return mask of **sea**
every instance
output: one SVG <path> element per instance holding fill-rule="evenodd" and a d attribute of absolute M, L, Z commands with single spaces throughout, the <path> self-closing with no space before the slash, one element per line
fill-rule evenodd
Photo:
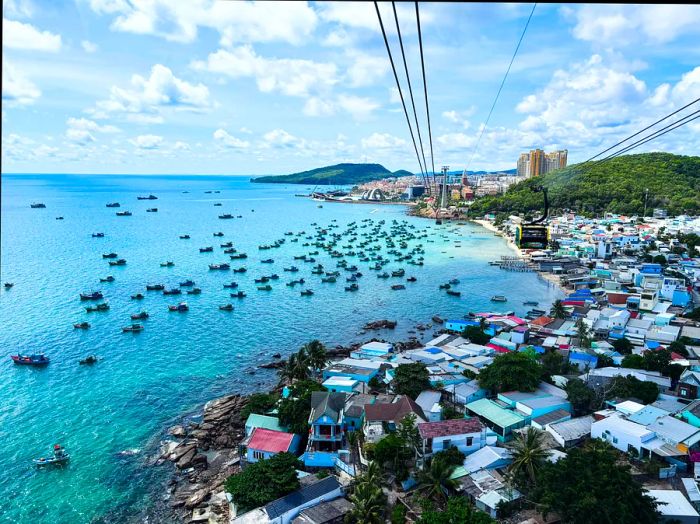
<path fill-rule="evenodd" d="M 313 189 L 305 186 L 250 183 L 249 176 L 19 175 L 2 174 L 0 281 L 15 283 L 11 289 L 0 288 L 0 436 L 0 521 L 18 523 L 140 522 L 164 495 L 170 466 L 152 466 L 152 458 L 168 428 L 219 395 L 265 389 L 277 383 L 274 372 L 256 369 L 278 352 L 286 356 L 313 338 L 333 347 L 378 336 L 390 341 L 406 340 L 412 333 L 428 341 L 436 326 L 423 333 L 413 330 L 417 323 L 430 324 L 432 317 L 461 318 L 470 311 L 527 312 L 522 301 L 533 300 L 546 307 L 562 293 L 533 273 L 510 273 L 487 263 L 513 254 L 503 239 L 475 224 L 442 223 L 407 215 L 406 205 L 321 203 L 295 195 Z M 324 283 L 310 271 L 315 264 L 293 259 L 316 248 L 303 246 L 320 226 L 341 234 L 354 222 L 360 235 L 377 226 L 384 232 L 397 224 L 421 238 L 409 240 L 409 250 L 422 243 L 424 266 L 395 263 L 381 236 L 375 243 L 391 261 L 383 270 L 404 268 L 414 283 L 398 278 L 381 279 L 356 257 L 345 257 L 362 272 L 357 292 L 345 292 L 345 271 L 336 284 Z M 48 454 L 58 442 L 72 455 L 69 465 L 56 468 L 36 468 L 31 460 Z M 189 278 L 203 291 L 200 295 L 168 296 L 145 289 L 146 284 L 163 283 L 168 289 Z M 9 354 L 43 352 L 52 360 L 46 368 L 19 367 L 9 359 Z M 87 313 L 79 293 L 100 290 L 110 305 L 109 311 Z M 384 318 L 399 321 L 395 330 L 362 334 L 360 330 L 366 322 Z M 146 309 L 150 315 L 140 333 L 123 333 L 121 328 L 132 323 L 129 315 Z M 208 264 L 226 262 L 249 269 L 245 274 L 209 269 Z M 219 245 L 229 241 L 249 258 L 232 261 Z M 271 291 L 258 291 L 253 279 L 276 272 Z M 233 300 L 222 284 L 235 281 L 248 297 Z M 322 250 L 315 260 L 331 272 L 339 261 Z M 438 286 L 456 277 L 461 297 L 449 296 Z M 110 267 L 102 255 L 113 251 L 127 260 L 126 266 Z M 187 301 L 188 313 L 170 312 L 166 306 Z M 101 359 L 94 365 L 79 365 L 79 360 L 93 353 Z M 259 245 L 286 239 L 279 249 L 259 250 Z M 286 281 L 305 278 L 306 286 L 287 287 Z M 508 297 L 506 304 L 489 301 L 496 293 Z M 74 329 L 73 323 L 89 321 L 88 330 Z M 155 194 L 158 200 L 138 200 L 136 196 Z M 300 296 L 302 288 L 313 288 L 314 296 Z M 235 305 L 232 312 L 218 310 L 226 302 Z M 293 264 L 300 268 L 296 274 L 282 271 Z M 200 253 L 200 247 L 214 246 L 212 253 Z M 144 293 L 142 301 L 131 300 L 131 294 Z M 224 212 L 242 218 L 218 219 Z M 390 289 L 401 280 L 406 290 Z M 47 207 L 35 210 L 29 205 L 40 202 Z M 338 250 L 349 240 L 347 234 L 338 243 Z M 127 209 L 133 216 L 115 216 Z M 99 282 L 110 274 L 114 282 Z M 105 207 L 119 201 L 120 209 Z"/>

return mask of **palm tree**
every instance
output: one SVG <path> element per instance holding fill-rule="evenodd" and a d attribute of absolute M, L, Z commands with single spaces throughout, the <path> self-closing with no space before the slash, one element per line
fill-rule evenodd
<path fill-rule="evenodd" d="M 428 497 L 438 500 L 446 501 L 449 492 L 455 490 L 458 485 L 458 480 L 450 478 L 457 466 L 442 460 L 431 460 L 429 467 L 419 473 L 419 485 L 418 489 L 424 491 Z"/>
<path fill-rule="evenodd" d="M 486 317 L 484 317 L 482 316 L 479 321 L 479 327 L 483 334 L 484 333 L 485 333 L 488 328 L 488 323 Z"/>
<path fill-rule="evenodd" d="M 358 481 L 358 483 L 367 483 L 376 486 L 381 486 L 384 480 L 383 473 L 379 464 L 375 461 L 370 461 L 368 465 L 367 469 L 363 474 Z"/>
<path fill-rule="evenodd" d="M 351 514 L 358 523 L 369 524 L 381 524 L 385 521 L 383 517 L 385 502 L 385 497 L 381 489 L 375 485 L 368 483 L 361 483 L 356 485 L 353 493 L 349 498 L 353 505 Z"/>
<path fill-rule="evenodd" d="M 303 346 L 298 352 L 290 355 L 285 365 L 278 372 L 281 383 L 292 383 L 296 380 L 304 380 L 309 378 L 309 358 Z"/>
<path fill-rule="evenodd" d="M 308 357 L 308 362 L 311 368 L 317 372 L 324 368 L 328 361 L 326 350 L 322 343 L 318 340 L 313 340 L 302 347 Z"/>
<path fill-rule="evenodd" d="M 558 299 L 553 304 L 551 309 L 551 313 L 554 317 L 558 319 L 562 319 L 566 317 L 566 311 L 562 301 Z"/>
<path fill-rule="evenodd" d="M 515 478 L 522 477 L 522 475 L 526 475 L 529 482 L 534 485 L 537 476 L 542 466 L 546 461 L 548 456 L 547 449 L 544 443 L 544 433 L 530 426 L 525 433 L 520 435 L 514 442 L 512 452 L 512 462 L 509 468 L 510 474 Z"/>

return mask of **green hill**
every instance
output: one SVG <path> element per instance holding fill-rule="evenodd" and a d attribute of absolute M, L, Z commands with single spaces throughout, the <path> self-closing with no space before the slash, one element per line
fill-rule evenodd
<path fill-rule="evenodd" d="M 583 166 L 573 165 L 514 185 L 504 195 L 483 197 L 474 203 L 470 215 L 479 216 L 489 212 L 522 213 L 541 212 L 543 201 L 542 194 L 531 191 L 532 186 L 540 185 L 547 188 L 552 211 L 570 210 L 587 214 L 607 212 L 626 214 L 641 214 L 644 208 L 645 188 L 649 190 L 647 204 L 648 213 L 654 208 L 665 208 L 670 215 L 687 214 L 700 214 L 700 156 L 682 156 L 665 153 L 647 153 L 617 157 L 601 164 L 591 163 Z"/>
<path fill-rule="evenodd" d="M 380 164 L 359 164 L 344 163 L 287 175 L 265 176 L 254 178 L 252 182 L 265 183 L 315 184 L 328 185 L 354 185 L 392 177 L 411 176 L 410 172 L 403 170 L 397 171 L 393 173 Z"/>

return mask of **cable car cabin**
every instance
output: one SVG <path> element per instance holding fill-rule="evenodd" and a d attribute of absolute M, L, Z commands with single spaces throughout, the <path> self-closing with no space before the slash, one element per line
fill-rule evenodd
<path fill-rule="evenodd" d="M 537 249 L 546 249 L 549 242 L 549 229 L 547 226 L 534 224 L 530 225 L 526 224 L 517 227 L 515 237 L 515 242 L 518 247 L 524 249 L 530 248 Z"/>

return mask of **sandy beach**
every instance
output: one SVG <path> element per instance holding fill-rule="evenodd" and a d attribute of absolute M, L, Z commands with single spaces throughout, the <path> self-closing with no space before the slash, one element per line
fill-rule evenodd
<path fill-rule="evenodd" d="M 471 221 L 480 225 L 486 229 L 500 236 L 506 240 L 508 247 L 514 251 L 517 255 L 522 258 L 522 253 L 518 246 L 514 243 L 512 239 L 496 228 L 490 221 L 484 220 L 478 219 L 480 220 L 473 220 Z"/>

